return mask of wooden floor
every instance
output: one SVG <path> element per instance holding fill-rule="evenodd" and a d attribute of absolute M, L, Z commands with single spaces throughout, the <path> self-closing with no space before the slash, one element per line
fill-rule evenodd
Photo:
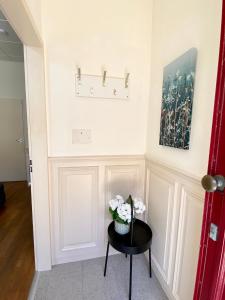
<path fill-rule="evenodd" d="M 33 244 L 32 225 L 31 202 L 30 190 L 28 187 L 26 182 L 9 182 L 11 183 L 4 183 L 7 200 L 6 201 L 5 208 L 0 209 L 0 300 L 26 300 L 28 295 L 30 286 L 34 275 L 34 257 Z"/>

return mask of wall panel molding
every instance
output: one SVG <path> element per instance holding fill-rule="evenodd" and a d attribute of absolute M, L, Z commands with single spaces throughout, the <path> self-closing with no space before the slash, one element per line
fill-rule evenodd
<path fill-rule="evenodd" d="M 52 252 L 52 258 L 53 264 L 75 261 L 97 257 L 105 255 L 105 248 L 107 236 L 107 227 L 111 219 L 108 212 L 108 201 L 117 194 L 121 194 L 127 198 L 130 192 L 134 196 L 144 197 L 145 160 L 143 156 L 94 156 L 88 157 L 49 158 L 49 165 L 50 176 L 51 220 Z"/>
<path fill-rule="evenodd" d="M 52 256 L 53 264 L 88 259 L 105 255 L 107 236 L 107 226 L 111 220 L 108 210 L 108 201 L 117 194 L 121 194 L 126 198 L 130 193 L 134 196 L 139 196 L 146 200 L 147 211 L 144 218 L 151 226 L 153 233 L 152 253 L 153 269 L 169 299 L 178 300 L 187 300 L 192 296 L 196 269 L 201 227 L 204 193 L 201 187 L 199 179 L 188 174 L 180 173 L 176 170 L 152 161 L 146 160 L 144 156 L 117 156 L 67 157 L 49 158 L 50 183 L 51 213 Z M 81 217 L 76 216 L 76 207 L 82 200 Z M 111 254 L 116 252 L 111 250 Z"/>
<path fill-rule="evenodd" d="M 136 196 L 144 199 L 144 166 L 140 166 L 140 164 L 131 164 L 129 165 L 113 165 L 105 167 L 105 205 L 106 209 L 105 214 L 105 242 L 107 239 L 107 227 L 111 221 L 111 217 L 108 212 L 108 204 L 109 200 L 113 198 L 118 192 L 116 191 L 120 191 L 120 194 L 126 199 L 130 194 L 134 197 Z"/>
<path fill-rule="evenodd" d="M 148 210 L 148 220 L 153 232 L 152 257 L 154 263 L 157 267 L 158 271 L 165 282 L 171 287 L 173 278 L 172 279 L 173 272 L 171 271 L 173 254 L 172 253 L 173 250 L 171 242 L 176 234 L 174 226 L 174 222 L 176 218 L 175 214 L 177 210 L 175 206 L 177 205 L 177 201 L 176 194 L 177 186 L 175 182 L 166 174 L 154 168 L 149 168 L 149 165 L 146 170 L 149 170 L 149 178 L 147 183 L 146 181 L 146 187 L 148 186 L 149 193 Z"/>
<path fill-rule="evenodd" d="M 177 251 L 176 256 L 174 278 L 173 289 L 173 293 L 176 300 L 185 300 L 192 299 L 193 295 L 195 280 L 195 276 L 197 269 L 197 263 L 198 259 L 199 249 L 198 245 L 200 241 L 202 219 L 203 205 L 203 201 L 201 193 L 197 193 L 188 187 L 183 185 L 181 188 L 181 203 L 179 223 L 179 228 L 177 242 Z"/>
<path fill-rule="evenodd" d="M 62 251 L 68 251 L 90 247 L 96 247 L 97 237 L 97 217 L 99 204 L 98 185 L 98 167 L 77 167 L 73 168 L 59 168 L 59 182 L 61 182 L 59 189 L 59 205 L 60 235 L 59 246 Z M 77 230 L 76 221 L 78 218 L 82 218 L 84 223 L 83 230 Z M 77 192 L 79 192 L 80 201 L 79 201 L 74 208 L 73 202 L 77 201 L 73 197 L 73 191 L 75 197 Z M 78 237 L 70 237 L 68 236 L 70 232 L 69 227 L 74 225 L 74 228 L 71 233 L 80 235 Z M 71 214 L 73 214 L 73 223 L 71 224 Z M 78 223 L 82 224 L 82 219 Z M 84 232 L 86 231 L 88 226 L 88 232 Z M 89 199 L 88 203 L 85 202 Z M 79 189 L 82 188 L 82 191 Z"/>
<path fill-rule="evenodd" d="M 204 194 L 200 183 L 200 179 L 187 173 L 158 162 L 152 161 L 146 159 L 146 185 L 145 189 L 148 212 L 148 221 L 153 231 L 153 247 L 152 251 L 153 257 L 153 267 L 156 274 L 169 299 L 178 300 L 186 300 L 191 299 L 194 287 L 194 283 L 197 265 L 197 260 L 200 242 L 200 238 L 202 217 Z M 160 234 L 160 238 L 156 237 Z"/>

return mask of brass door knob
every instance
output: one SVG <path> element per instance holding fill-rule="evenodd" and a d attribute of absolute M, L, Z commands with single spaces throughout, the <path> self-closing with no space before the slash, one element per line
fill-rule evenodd
<path fill-rule="evenodd" d="M 206 175 L 202 178 L 201 183 L 203 187 L 207 192 L 224 191 L 225 187 L 225 178 L 221 175 L 217 175 L 213 176 L 209 175 Z"/>

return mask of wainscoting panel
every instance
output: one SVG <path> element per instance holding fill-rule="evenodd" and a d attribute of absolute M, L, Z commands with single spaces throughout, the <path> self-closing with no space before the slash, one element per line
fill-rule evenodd
<path fill-rule="evenodd" d="M 136 196 L 142 197 L 143 199 L 144 193 L 144 170 L 138 165 L 130 165 L 124 166 L 106 166 L 106 204 L 105 202 L 106 209 L 106 218 L 105 216 L 106 221 L 105 232 L 111 220 L 110 216 L 108 212 L 108 203 L 110 199 L 111 199 L 120 191 L 119 195 L 122 195 L 125 199 L 128 198 L 129 194 Z"/>
<path fill-rule="evenodd" d="M 108 201 L 117 194 L 121 194 L 126 198 L 130 194 L 145 198 L 147 209 L 145 219 L 150 225 L 153 231 L 152 252 L 152 262 L 155 273 L 170 300 L 188 300 L 192 298 L 196 273 L 198 253 L 199 249 L 202 218 L 204 193 L 200 185 L 200 179 L 155 162 L 146 160 L 143 156 L 107 156 L 105 157 L 87 157 L 49 158 L 50 182 L 51 216 L 52 263 L 57 264 L 99 257 L 105 255 L 107 236 L 107 227 L 111 219 L 108 210 Z"/>
<path fill-rule="evenodd" d="M 107 234 L 107 226 L 111 219 L 108 212 L 108 201 L 117 194 L 121 194 L 126 198 L 130 193 L 134 196 L 144 197 L 145 160 L 143 156 L 117 156 L 113 157 L 85 157 L 63 158 L 49 158 L 50 176 L 51 218 L 52 254 L 52 263 L 56 264 L 92 258 L 105 255 L 105 246 Z"/>
<path fill-rule="evenodd" d="M 177 202 L 175 197 L 176 193 L 177 185 L 168 174 L 164 173 L 160 170 L 155 168 L 150 168 L 148 183 L 149 187 L 149 193 L 148 197 L 149 201 L 148 208 L 148 220 L 152 229 L 153 233 L 152 252 L 152 257 L 153 261 L 159 272 L 164 281 L 170 286 L 172 286 L 172 275 L 171 268 L 173 255 L 172 254 L 172 243 L 174 232 L 174 224 L 176 208 Z"/>
<path fill-rule="evenodd" d="M 203 207 L 204 193 L 200 185 L 199 179 L 159 163 L 146 160 L 146 196 L 148 207 L 148 213 L 147 220 L 151 227 L 153 232 L 152 253 L 153 267 L 156 274 L 169 299 L 178 300 L 188 300 L 192 299 L 197 266 L 197 262 L 199 249 Z"/>
<path fill-rule="evenodd" d="M 98 167 L 84 167 L 82 168 L 61 168 L 59 171 L 59 179 L 62 184 L 61 185 L 59 197 L 59 218 L 61 222 L 60 229 L 60 248 L 64 251 L 73 250 L 81 248 L 92 247 L 96 246 L 97 237 L 96 234 L 97 230 L 96 226 L 97 222 L 96 217 L 97 219 L 98 198 Z M 83 222 L 84 226 L 80 227 Z M 74 230 L 70 230 L 73 226 Z"/>
<path fill-rule="evenodd" d="M 188 300 L 193 298 L 193 294 L 195 281 L 195 275 L 197 270 L 197 266 L 199 250 L 198 244 L 199 245 L 202 221 L 203 203 L 201 195 L 195 193 L 187 187 L 183 186 L 181 190 L 181 206 L 179 224 L 179 228 L 177 246 L 177 250 L 175 266 L 175 275 L 173 288 L 173 292 L 175 299 L 180 300 Z"/>

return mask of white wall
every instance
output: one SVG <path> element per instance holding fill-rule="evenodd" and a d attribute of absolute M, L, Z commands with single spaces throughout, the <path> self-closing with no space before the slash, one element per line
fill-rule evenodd
<path fill-rule="evenodd" d="M 37 271 L 47 270 L 51 268 L 50 242 L 49 197 L 48 159 L 47 156 L 47 137 L 46 106 L 44 76 L 44 57 L 42 48 L 30 47 L 26 46 L 24 50 L 25 71 L 26 81 L 27 109 L 29 124 L 29 134 L 30 150 L 33 166 L 33 170 L 31 174 L 32 205 L 33 217 L 34 242 L 35 254 L 35 265 Z"/>
<path fill-rule="evenodd" d="M 0 98 L 5 99 L 16 99 L 25 100 L 25 89 L 24 68 L 24 63 L 22 62 L 0 61 Z"/>
<path fill-rule="evenodd" d="M 147 153 L 148 157 L 154 160 L 167 163 L 171 166 L 193 174 L 199 176 L 203 175 L 207 169 L 208 154 L 210 137 L 217 68 L 220 27 L 221 5 L 222 1 L 204 0 L 194 1 L 196 0 L 185 1 L 175 0 L 171 1 L 163 0 L 158 0 L 154 2 L 153 16 L 151 74 L 151 92 L 149 104 L 149 118 L 147 140 Z M 160 116 L 163 72 L 163 67 L 165 66 L 192 47 L 198 48 L 197 67 L 193 107 L 192 127 L 190 145 L 190 150 L 179 150 L 159 145 Z"/>
<path fill-rule="evenodd" d="M 42 7 L 42 1 L 40 0 L 24 0 L 24 1 L 26 4 L 32 17 L 32 20 L 34 24 L 40 35 L 42 32 L 42 11 L 41 13 Z"/>
<path fill-rule="evenodd" d="M 148 206 L 148 221 L 153 231 L 152 252 L 154 271 L 170 300 L 188 300 L 193 298 L 201 232 L 202 215 L 204 204 L 204 192 L 200 183 L 201 176 L 206 173 L 207 169 L 210 138 L 217 70 L 221 15 L 221 1 L 205 0 L 193 0 L 187 1 L 175 0 L 171 1 L 163 0 L 154 0 L 153 13 L 151 53 L 151 76 L 147 140 L 147 154 L 146 199 Z M 181 150 L 159 145 L 159 137 L 162 93 L 163 68 L 168 64 L 192 47 L 196 47 L 198 51 L 193 109 L 191 138 L 190 143 L 190 150 Z"/>
<path fill-rule="evenodd" d="M 92 155 L 135 154 L 143 154 L 145 150 L 146 127 L 147 121 L 147 102 L 149 95 L 150 48 L 151 16 L 151 1 L 147 0 L 122 0 L 107 1 L 99 0 L 94 1 L 86 0 L 67 1 L 62 2 L 50 0 L 43 2 L 43 21 L 46 61 L 46 74 L 48 89 L 48 120 L 49 156 Z M 99 99 L 81 99 L 75 97 L 75 74 L 77 63 L 81 68 L 81 73 L 101 75 L 103 64 L 108 71 L 107 75 L 123 77 L 126 69 L 130 72 L 130 99 L 126 101 Z M 85 128 L 92 130 L 92 144 L 72 144 L 72 129 Z"/>

